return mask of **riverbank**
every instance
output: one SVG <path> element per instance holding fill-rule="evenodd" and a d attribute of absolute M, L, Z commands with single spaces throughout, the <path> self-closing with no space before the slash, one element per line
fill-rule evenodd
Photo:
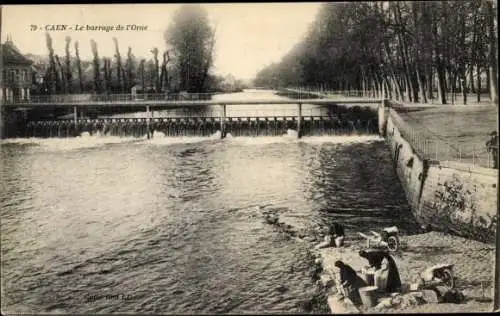
<path fill-rule="evenodd" d="M 455 285 L 466 297 L 465 302 L 460 304 L 446 303 L 424 303 L 420 305 L 414 305 L 404 306 L 396 304 L 390 307 L 382 308 L 366 308 L 362 306 L 356 309 L 343 306 L 330 306 L 332 313 L 342 310 L 354 313 L 358 312 L 365 313 L 398 313 L 473 312 L 492 311 L 492 301 L 486 302 L 480 302 L 483 290 L 485 298 L 493 298 L 493 274 L 495 246 L 455 236 L 434 232 L 401 236 L 401 248 L 393 257 L 397 265 L 403 283 L 410 283 L 414 281 L 417 273 L 435 264 L 446 263 L 454 263 Z M 359 272 L 368 262 L 358 255 L 358 251 L 365 247 L 365 241 L 357 239 L 346 241 L 346 246 L 342 248 L 326 248 L 314 252 L 321 262 L 323 272 L 321 278 L 326 287 L 326 292 L 329 297 L 329 302 L 337 302 L 333 299 L 336 294 L 335 285 L 332 280 L 336 270 L 334 266 L 335 260 L 341 260 L 350 265 Z"/>

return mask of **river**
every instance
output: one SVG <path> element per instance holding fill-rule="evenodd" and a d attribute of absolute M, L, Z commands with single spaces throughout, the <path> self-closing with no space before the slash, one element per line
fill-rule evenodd
<path fill-rule="evenodd" d="M 87 136 L 74 138 L 22 139 L 1 141 L 1 215 L 2 311 L 9 313 L 37 313 L 55 311 L 74 313 L 152 312 L 157 313 L 289 313 L 324 312 L 322 308 L 309 306 L 310 301 L 318 292 L 311 274 L 310 244 L 291 238 L 263 220 L 262 210 L 278 212 L 281 220 L 297 229 L 323 225 L 335 220 L 344 222 L 349 236 L 362 229 L 374 229 L 395 224 L 405 231 L 413 227 L 408 205 L 394 170 L 387 144 L 377 136 L 304 137 L 300 140 L 290 137 L 181 138 L 169 138 L 156 136 L 152 139 Z M 269 93 L 244 92 L 237 95 L 218 95 L 217 98 L 269 98 Z M 228 107 L 228 113 L 263 110 Z M 278 106 L 271 110 L 282 114 Z"/>

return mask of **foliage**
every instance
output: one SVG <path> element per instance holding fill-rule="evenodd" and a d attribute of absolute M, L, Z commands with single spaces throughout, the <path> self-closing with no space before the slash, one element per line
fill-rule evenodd
<path fill-rule="evenodd" d="M 172 23 L 165 33 L 165 39 L 167 44 L 172 48 L 172 52 L 176 61 L 176 66 L 179 71 L 179 82 L 180 90 L 184 90 L 190 92 L 202 92 L 210 68 L 212 64 L 212 59 L 215 33 L 209 23 L 207 12 L 198 4 L 188 4 L 181 7 L 175 16 Z"/>
<path fill-rule="evenodd" d="M 464 220 L 465 216 L 469 217 L 469 222 L 472 223 L 476 211 L 476 207 L 473 193 L 469 190 L 465 189 L 461 181 L 455 176 L 452 181 L 446 181 L 442 184 L 439 184 L 439 188 L 437 191 L 436 189 L 434 207 L 436 208 L 439 217 L 445 217 L 454 220 Z"/>
<path fill-rule="evenodd" d="M 305 39 L 294 47 L 279 63 L 269 65 L 260 71 L 255 79 L 255 85 L 274 88 L 291 87 L 326 88 L 336 90 L 360 90 L 366 95 L 379 97 L 384 96 L 398 100 L 414 102 L 425 102 L 436 98 L 436 89 L 441 103 L 448 103 L 450 93 L 453 102 L 457 91 L 461 91 L 466 102 L 466 92 L 476 92 L 479 99 L 485 74 L 491 82 L 487 88 L 495 103 L 497 96 L 496 24 L 491 1 L 467 1 L 401 2 L 356 2 L 323 4 Z"/>
<path fill-rule="evenodd" d="M 55 55 L 52 45 L 52 39 L 47 32 L 46 41 L 49 54 L 48 61 L 37 65 L 40 69 L 45 69 L 43 82 L 33 89 L 34 93 L 62 94 L 67 93 L 130 93 L 133 86 L 140 85 L 142 91 L 150 93 L 158 93 L 185 90 L 191 92 L 201 92 L 219 90 L 225 90 L 218 85 L 223 81 L 217 79 L 210 71 L 213 63 L 213 53 L 215 42 L 215 30 L 210 26 L 207 13 L 198 5 L 184 5 L 178 11 L 172 23 L 164 35 L 168 49 L 161 52 L 156 46 L 151 49 L 151 58 L 137 58 L 129 46 L 126 57 L 122 58 L 117 39 L 113 38 L 115 53 L 113 58 L 99 56 L 97 44 L 92 38 L 90 42 L 93 57 L 92 61 L 81 60 L 79 52 L 79 43 L 75 41 L 74 46 L 75 57 L 71 56 L 70 48 L 71 38 L 66 38 L 65 60 L 62 64 Z M 160 64 L 160 55 L 162 59 Z"/>
<path fill-rule="evenodd" d="M 434 222 L 442 227 L 455 232 L 461 235 L 466 235 L 482 241 L 489 241 L 494 240 L 494 236 L 496 229 L 496 214 L 493 216 L 486 214 L 487 219 L 482 216 L 478 216 L 477 211 L 477 207 L 475 198 L 476 190 L 472 191 L 466 189 L 458 177 L 454 174 L 454 178 L 450 181 L 446 181 L 439 186 L 435 193 L 435 198 L 433 204 L 433 208 L 437 213 Z"/>

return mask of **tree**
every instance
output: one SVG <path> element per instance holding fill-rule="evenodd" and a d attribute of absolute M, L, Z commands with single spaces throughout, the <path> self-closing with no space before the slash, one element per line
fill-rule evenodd
<path fill-rule="evenodd" d="M 57 72 L 56 65 L 52 43 L 52 39 L 49 33 L 47 31 L 46 36 L 46 43 L 49 53 L 49 64 L 48 73 L 46 76 L 46 81 L 49 87 L 49 91 L 53 94 L 60 92 L 60 83 Z"/>
<path fill-rule="evenodd" d="M 65 70 L 66 85 L 65 83 L 66 89 L 66 93 L 71 93 L 73 92 L 72 87 L 72 73 L 70 57 L 70 52 L 69 50 L 71 42 L 71 37 L 67 36 L 66 35 L 65 41 L 66 39 L 66 44 L 65 49 L 66 53 L 65 66 Z"/>
<path fill-rule="evenodd" d="M 158 54 L 159 52 L 157 48 L 155 46 L 151 51 L 153 54 L 154 60 L 154 64 L 153 77 L 152 79 L 154 83 L 155 91 L 156 93 L 160 92 L 161 88 L 160 78 L 159 73 L 160 72 L 159 67 L 159 63 Z"/>
<path fill-rule="evenodd" d="M 132 48 L 128 47 L 127 57 L 126 66 L 126 81 L 125 88 L 128 93 L 135 84 L 135 79 L 136 77 L 134 71 L 136 63 L 134 55 L 132 53 Z"/>
<path fill-rule="evenodd" d="M 103 58 L 103 62 L 104 86 L 104 92 L 107 93 L 111 93 L 113 89 L 112 84 L 112 77 L 111 60 L 108 58 Z"/>
<path fill-rule="evenodd" d="M 122 70 L 121 53 L 120 55 L 119 47 L 117 39 L 114 36 L 113 39 L 115 46 L 116 69 L 117 75 L 117 88 L 119 92 L 123 93 L 124 91 L 123 78 L 124 76 Z"/>
<path fill-rule="evenodd" d="M 59 58 L 58 55 L 53 56 L 55 57 L 57 67 L 56 68 L 56 75 L 57 81 L 61 83 L 60 87 L 58 91 L 59 92 L 67 93 L 67 84 L 65 80 L 64 71 L 63 66 L 62 66 Z"/>
<path fill-rule="evenodd" d="M 474 88 L 474 69 L 478 98 L 481 90 L 481 76 L 485 71 L 492 101 L 496 104 L 498 83 L 496 44 L 496 18 L 491 1 L 462 1 L 408 2 L 356 2 L 323 4 L 303 40 L 299 43 L 277 63 L 269 65 L 259 72 L 255 79 L 255 84 L 274 88 L 296 86 L 342 90 L 360 90 L 361 94 L 376 97 L 384 96 L 407 102 L 427 102 L 433 100 L 436 92 L 441 103 L 455 102 L 456 93 L 462 93 L 462 102 L 466 104 L 468 87 Z"/>
<path fill-rule="evenodd" d="M 93 59 L 94 79 L 94 93 L 101 93 L 102 91 L 102 84 L 100 70 L 100 64 L 98 55 L 97 44 L 92 38 L 90 41 L 93 55 Z"/>
<path fill-rule="evenodd" d="M 172 48 L 171 50 L 175 58 L 176 65 L 179 70 L 180 82 L 180 89 L 190 92 L 202 92 L 208 71 L 211 65 L 211 60 L 213 52 L 213 36 L 214 32 L 209 23 L 207 12 L 199 4 L 188 4 L 182 6 L 177 12 L 171 24 L 164 34 L 167 45 Z"/>
<path fill-rule="evenodd" d="M 81 94 L 84 90 L 83 83 L 83 78 L 81 61 L 79 53 L 79 45 L 78 41 L 75 41 L 74 45 L 75 49 L 75 53 L 76 59 L 77 68 L 79 83 L 79 91 Z"/>
<path fill-rule="evenodd" d="M 167 67 L 169 62 L 170 62 L 170 57 L 169 52 L 168 50 L 163 53 L 163 59 L 161 68 L 160 79 L 160 86 L 163 91 L 168 91 L 169 87 L 168 76 L 168 71 Z"/>
<path fill-rule="evenodd" d="M 146 88 L 145 75 L 145 59 L 141 59 L 140 62 L 139 69 L 138 73 L 140 74 L 141 82 L 141 84 L 143 92 L 145 92 Z"/>

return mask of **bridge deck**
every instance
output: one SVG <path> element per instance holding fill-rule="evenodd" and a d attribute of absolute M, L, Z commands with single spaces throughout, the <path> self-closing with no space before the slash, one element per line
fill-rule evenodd
<path fill-rule="evenodd" d="M 34 108 L 61 107 L 119 107 L 144 107 L 148 106 L 158 108 L 191 107 L 225 105 L 264 105 L 287 104 L 313 104 L 317 105 L 340 104 L 350 105 L 367 104 L 378 104 L 384 100 L 377 99 L 355 98 L 342 98 L 336 99 L 323 98 L 319 99 L 301 99 L 279 100 L 266 99 L 260 100 L 173 100 L 136 100 L 114 101 L 94 101 L 72 100 L 56 102 L 39 102 L 27 100 L 11 103 L 4 103 L 3 106 L 10 109 L 23 108 L 27 109 Z"/>

